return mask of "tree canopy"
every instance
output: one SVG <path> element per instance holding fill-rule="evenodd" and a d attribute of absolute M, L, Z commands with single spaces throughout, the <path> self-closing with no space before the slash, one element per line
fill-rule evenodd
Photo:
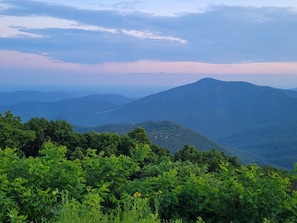
<path fill-rule="evenodd" d="M 177 154 L 171 154 L 166 150 L 151 143 L 143 128 L 138 128 L 123 136 L 113 133 L 75 133 L 67 122 L 60 120 L 52 121 L 36 118 L 24 123 L 17 117 L 8 112 L 4 116 L 0 116 L 1 133 L 0 166 L 0 222 L 151 222 L 162 222 L 166 221 L 191 223 L 196 222 L 260 222 L 297 222 L 297 165 L 294 171 L 290 172 L 267 166 L 245 165 L 238 163 L 235 157 L 230 157 L 214 149 L 209 151 L 200 151 L 190 145 L 185 145 Z"/>

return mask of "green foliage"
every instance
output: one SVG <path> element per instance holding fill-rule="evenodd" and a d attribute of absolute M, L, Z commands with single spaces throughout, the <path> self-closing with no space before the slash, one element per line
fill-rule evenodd
<path fill-rule="evenodd" d="M 55 221 L 61 223 L 82 223 L 95 222 L 99 222 L 99 220 L 102 220 L 103 216 L 101 203 L 103 200 L 101 196 L 100 198 L 100 190 L 96 189 L 98 190 L 90 190 L 84 197 L 81 202 L 77 200 L 74 198 L 69 198 L 69 194 L 67 193 L 62 195 L 62 206 L 59 211 L 57 216 L 56 217 Z"/>
<path fill-rule="evenodd" d="M 49 122 L 44 118 L 33 118 L 23 125 L 25 126 L 24 127 L 29 130 L 34 131 L 35 135 L 35 139 L 27 144 L 22 150 L 25 154 L 27 156 L 38 156 L 41 145 L 47 140 L 49 140 L 48 132 L 47 127 L 48 129 Z"/>
<path fill-rule="evenodd" d="M 59 145 L 66 145 L 71 151 L 71 148 L 78 144 L 80 144 L 79 140 L 79 136 L 76 135 L 72 130 L 72 126 L 64 120 L 48 121 L 44 118 L 33 118 L 27 122 L 28 123 L 23 124 L 24 128 L 28 130 L 33 131 L 35 135 L 34 140 L 33 140 L 25 145 L 22 150 L 27 157 L 32 156 L 34 157 L 39 155 L 39 151 L 44 143 L 47 141 L 52 141 Z"/>
<path fill-rule="evenodd" d="M 157 214 L 153 214 L 150 207 L 148 202 L 148 198 L 144 198 L 140 196 L 137 193 L 132 196 L 129 195 L 124 197 L 123 201 L 122 208 L 117 208 L 111 218 L 111 222 L 120 223 L 140 222 L 143 223 L 158 223 L 159 219 Z"/>
<path fill-rule="evenodd" d="M 187 223 L 202 222 L 210 223 L 221 222 L 253 222 L 257 223 L 268 222 L 297 222 L 297 166 L 294 171 L 289 172 L 266 166 L 262 167 L 255 165 L 240 165 L 235 157 L 230 157 L 214 149 L 209 151 L 198 151 L 195 147 L 187 145 L 172 157 L 168 152 L 148 141 L 145 131 L 140 128 L 125 136 L 121 136 L 111 133 L 97 133 L 79 134 L 73 133 L 70 127 L 62 121 L 48 122 L 43 119 L 33 119 L 24 125 L 9 113 L 0 122 L 8 126 L 0 131 L 19 128 L 22 140 L 16 141 L 16 149 L 8 146 L 11 140 L 15 138 L 17 131 L 7 135 L 11 139 L 2 140 L 5 146 L 0 151 L 0 222 L 117 222 L 183 222 Z M 31 141 L 22 134 L 28 132 L 34 131 L 35 139 Z M 20 156 L 19 150 L 25 148 L 24 153 L 30 156 Z M 26 141 L 25 147 L 19 146 Z M 1 133 L 3 137 L 7 133 Z M 30 151 L 29 145 L 33 146 Z"/>
<path fill-rule="evenodd" d="M 140 127 L 136 127 L 133 131 L 129 132 L 128 135 L 131 139 L 133 139 L 140 144 L 146 144 L 150 145 L 151 143 L 151 142 L 147 135 L 145 130 L 143 129 L 145 128 Z"/>
<path fill-rule="evenodd" d="M 125 197 L 122 204 L 112 211 L 108 213 L 102 212 L 102 208 L 100 204 L 100 198 L 97 194 L 91 193 L 81 203 L 74 199 L 69 200 L 67 197 L 63 196 L 63 205 L 55 222 L 62 223 L 87 223 L 91 222 L 112 223 L 129 223 L 133 222 L 146 223 L 158 223 L 160 222 L 157 215 L 151 213 L 150 208 L 148 204 L 148 199 L 129 195 Z"/>
<path fill-rule="evenodd" d="M 7 219 L 8 216 L 15 216 L 18 211 L 29 220 L 40 219 L 40 217 L 50 218 L 53 216 L 56 203 L 60 200 L 61 191 L 69 191 L 73 197 L 80 197 L 85 189 L 85 181 L 80 163 L 73 161 L 65 160 L 66 147 L 63 146 L 57 147 L 50 143 L 46 143 L 41 151 L 42 156 L 38 157 L 21 158 L 17 155 L 15 150 L 7 148 L 4 150 L 0 150 L 1 175 L 1 196 L 8 198 L 2 201 L 6 203 L 7 208 L 1 213 L 2 218 L 1 220 Z"/>
<path fill-rule="evenodd" d="M 105 156 L 109 156 L 113 154 L 117 154 L 117 150 L 120 140 L 120 136 L 116 134 L 108 133 L 100 133 L 92 132 L 86 134 L 88 144 L 88 148 L 96 149 L 99 153 L 99 151 L 104 151 Z"/>
<path fill-rule="evenodd" d="M 10 147 L 13 148 L 20 148 L 24 147 L 27 143 L 33 140 L 35 136 L 33 131 L 25 129 L 21 121 L 21 119 L 22 118 L 13 116 L 11 112 L 6 112 L 4 117 L 0 114 L 0 148 Z"/>
<path fill-rule="evenodd" d="M 130 158 L 122 155 L 118 156 L 113 155 L 109 157 L 104 156 L 103 152 L 98 155 L 96 154 L 96 150 L 89 149 L 87 152 L 87 156 L 81 161 L 85 174 L 86 184 L 94 188 L 105 186 L 108 186 L 110 192 L 108 197 L 104 197 L 106 206 L 110 207 L 114 207 L 118 204 L 120 196 L 125 190 L 125 186 L 128 182 L 129 178 L 139 170 L 139 168 L 136 162 Z"/>
<path fill-rule="evenodd" d="M 233 167 L 240 167 L 240 165 L 236 157 L 232 157 L 226 156 L 223 152 L 219 152 L 215 149 L 213 149 L 209 151 L 198 151 L 194 146 L 186 145 L 185 144 L 184 148 L 179 151 L 175 154 L 174 155 L 173 159 L 176 160 L 184 161 L 188 161 L 200 164 L 201 165 L 207 165 L 208 167 L 208 171 L 210 172 L 217 171 L 215 172 L 221 171 L 221 164 L 227 162 Z"/>

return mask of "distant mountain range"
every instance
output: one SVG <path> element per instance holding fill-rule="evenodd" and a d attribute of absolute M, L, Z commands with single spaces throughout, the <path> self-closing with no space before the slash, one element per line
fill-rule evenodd
<path fill-rule="evenodd" d="M 5 92 L 0 92 L 0 104 L 3 105 L 11 105 L 23 102 L 32 101 L 47 102 L 51 102 L 59 100 L 69 99 L 74 97 L 77 95 L 76 94 L 68 92 L 61 92 L 55 91 L 57 92 L 45 92 L 31 91 L 27 90 L 25 91 Z"/>
<path fill-rule="evenodd" d="M 0 93 L 0 110 L 2 113 L 9 110 L 15 115 L 22 117 L 23 122 L 35 117 L 44 117 L 51 120 L 56 119 L 61 119 L 66 120 L 71 123 L 78 123 L 82 125 L 87 125 L 93 122 L 93 117 L 103 113 L 111 111 L 115 109 L 120 105 L 130 102 L 134 100 L 120 95 L 112 94 L 99 94 L 80 97 L 71 97 L 67 99 L 67 93 L 63 92 L 51 92 L 47 93 L 27 92 L 12 92 L 10 98 L 18 103 L 12 104 L 7 100 L 2 100 L 1 95 L 10 94 L 8 93 Z M 58 98 L 58 100 L 53 100 L 53 98 Z M 20 95 L 19 97 L 15 97 L 15 95 Z M 20 102 L 17 100 L 24 100 Z"/>
<path fill-rule="evenodd" d="M 49 119 L 62 118 L 76 125 L 87 126 L 94 126 L 121 123 L 136 123 L 167 120 L 177 123 L 216 141 L 224 146 L 239 150 L 246 151 L 257 156 L 271 164 L 280 166 L 284 168 L 292 168 L 297 159 L 297 92 L 293 90 L 285 90 L 259 86 L 244 82 L 227 82 L 206 78 L 194 83 L 178 87 L 136 100 L 129 99 L 118 95 L 109 96 L 105 95 L 95 95 L 52 102 L 23 102 L 11 105 L 4 105 L 0 106 L 1 111 L 11 110 L 15 115 L 19 115 L 25 120 L 30 118 L 43 116 Z"/>

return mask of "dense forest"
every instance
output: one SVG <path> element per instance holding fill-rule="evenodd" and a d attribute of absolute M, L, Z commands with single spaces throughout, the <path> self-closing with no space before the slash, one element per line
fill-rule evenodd
<path fill-rule="evenodd" d="M 297 222 L 297 167 L 292 171 L 287 171 L 267 166 L 258 166 L 253 164 L 243 165 L 238 162 L 236 157 L 227 156 L 222 152 L 218 152 L 215 148 L 209 151 L 200 151 L 191 145 L 186 145 L 173 155 L 165 149 L 153 144 L 142 127 L 137 127 L 125 135 L 107 132 L 103 133 L 90 132 L 86 133 L 74 132 L 70 124 L 62 120 L 49 121 L 44 118 L 33 118 L 24 123 L 10 112 L 0 115 L 0 222 L 141 222 L 145 223 L 164 222 L 260 222 Z"/>

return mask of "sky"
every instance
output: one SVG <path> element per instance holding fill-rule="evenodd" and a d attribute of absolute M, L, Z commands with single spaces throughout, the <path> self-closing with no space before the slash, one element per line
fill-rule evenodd
<path fill-rule="evenodd" d="M 247 81 L 255 84 L 283 88 L 297 88 L 297 0 L 251 0 L 247 1 L 231 0 L 164 0 L 160 1 L 128 0 L 110 0 L 106 1 L 90 0 L 83 1 L 79 0 L 0 0 L 0 86 L 41 86 L 45 85 L 62 86 L 138 86 L 172 87 L 194 82 L 206 77 L 229 81 Z"/>

